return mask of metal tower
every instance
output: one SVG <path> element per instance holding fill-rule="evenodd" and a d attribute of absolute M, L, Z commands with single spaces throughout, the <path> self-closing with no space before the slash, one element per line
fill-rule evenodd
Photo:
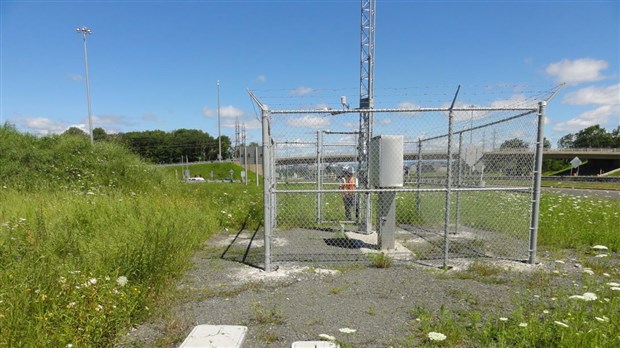
<path fill-rule="evenodd" d="M 368 183 L 368 179 L 369 141 L 372 136 L 373 115 L 371 111 L 363 111 L 373 109 L 374 105 L 374 62 L 375 40 L 375 19 L 376 5 L 375 0 L 361 0 L 361 44 L 360 67 L 360 120 L 358 144 L 358 179 L 362 188 L 369 188 Z M 363 213 L 360 221 L 360 232 L 365 233 L 371 233 L 371 215 L 370 194 L 366 193 L 361 200 L 363 204 L 360 210 Z"/>

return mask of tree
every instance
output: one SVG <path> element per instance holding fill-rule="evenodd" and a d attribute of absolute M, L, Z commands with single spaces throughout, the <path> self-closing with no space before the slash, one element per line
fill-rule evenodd
<path fill-rule="evenodd" d="M 500 149 L 519 149 L 528 148 L 529 144 L 523 140 L 518 138 L 512 138 L 514 139 L 507 140 L 503 142 L 500 146 Z"/>
<path fill-rule="evenodd" d="M 88 136 L 88 134 L 82 130 L 76 127 L 71 127 L 65 131 L 62 135 L 77 136 Z"/>
<path fill-rule="evenodd" d="M 574 134 L 568 134 L 566 135 L 565 135 L 559 139 L 557 144 L 559 148 L 564 149 L 573 148 L 574 146 Z"/>
<path fill-rule="evenodd" d="M 551 142 L 545 137 L 544 136 L 543 145 L 544 149 L 550 149 L 551 147 Z"/>
<path fill-rule="evenodd" d="M 575 134 L 574 147 L 577 148 L 604 148 L 611 147 L 612 141 L 612 134 L 607 132 L 604 128 L 601 128 L 598 124 L 584 129 Z"/>
<path fill-rule="evenodd" d="M 107 134 L 103 128 L 99 127 L 98 127 L 94 129 L 93 130 L 93 137 L 94 141 L 103 141 L 107 140 Z"/>

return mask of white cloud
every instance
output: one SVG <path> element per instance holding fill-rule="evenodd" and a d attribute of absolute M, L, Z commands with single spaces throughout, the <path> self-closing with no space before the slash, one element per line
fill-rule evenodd
<path fill-rule="evenodd" d="M 290 94 L 296 96 L 303 96 L 312 92 L 313 92 L 313 89 L 309 87 L 301 86 L 298 87 L 290 91 Z"/>
<path fill-rule="evenodd" d="M 69 128 L 64 122 L 43 117 L 20 117 L 15 120 L 20 127 L 25 128 L 28 132 L 32 132 L 36 134 L 43 135 L 58 134 L 63 132 Z"/>
<path fill-rule="evenodd" d="M 257 78 L 257 80 L 260 82 L 266 82 L 266 76 L 261 74 L 262 75 L 258 75 Z"/>
<path fill-rule="evenodd" d="M 575 105 L 595 105 L 596 107 L 566 121 L 557 123 L 553 128 L 554 131 L 561 132 L 575 132 L 596 124 L 604 126 L 610 122 L 612 117 L 616 116 L 616 122 L 614 128 L 620 121 L 618 118 L 620 114 L 620 84 L 606 86 L 592 86 L 580 89 L 567 95 L 563 100 L 563 103 Z"/>
<path fill-rule="evenodd" d="M 615 105 L 620 104 L 620 83 L 618 84 L 605 87 L 599 86 L 592 86 L 585 88 L 583 88 L 564 97 L 563 103 L 575 105 L 585 105 L 589 104 L 606 105 Z"/>
<path fill-rule="evenodd" d="M 220 107 L 220 117 L 227 118 L 232 118 L 241 117 L 245 115 L 244 111 L 231 105 Z M 210 118 L 217 116 L 217 109 L 213 109 L 207 106 L 204 106 L 202 112 L 204 116 Z"/>
<path fill-rule="evenodd" d="M 300 127 L 319 128 L 323 128 L 330 125 L 330 121 L 328 117 L 316 116 L 307 115 L 305 116 L 296 118 L 292 118 L 287 121 L 287 125 L 294 127 Z"/>
<path fill-rule="evenodd" d="M 83 80 L 83 76 L 79 74 L 74 73 L 71 73 L 67 74 L 67 76 L 70 80 L 75 81 L 81 81 Z"/>
<path fill-rule="evenodd" d="M 129 118 L 122 115 L 106 114 L 99 115 L 93 116 L 93 128 L 100 127 L 104 125 L 106 126 L 113 127 L 132 126 L 136 123 Z"/>
<path fill-rule="evenodd" d="M 575 132 L 594 125 L 599 124 L 603 126 L 607 123 L 614 114 L 617 118 L 620 113 L 620 105 L 616 104 L 617 105 L 604 105 L 583 113 L 576 117 L 564 122 L 557 123 L 553 128 L 554 131 L 561 132 Z"/>
<path fill-rule="evenodd" d="M 608 67 L 608 63 L 603 60 L 597 60 L 589 58 L 584 58 L 582 59 L 571 60 L 565 59 L 559 62 L 548 65 L 546 69 L 546 73 L 554 77 L 557 82 L 571 85 L 588 82 L 598 81 L 604 79 L 600 72 Z"/>

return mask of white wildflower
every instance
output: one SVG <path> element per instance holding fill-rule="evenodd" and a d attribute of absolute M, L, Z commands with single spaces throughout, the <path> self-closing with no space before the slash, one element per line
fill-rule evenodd
<path fill-rule="evenodd" d="M 499 320 L 502 321 L 508 321 L 508 318 L 504 317 L 500 317 Z"/>
<path fill-rule="evenodd" d="M 620 283 L 614 282 L 609 282 L 605 284 L 609 286 L 612 287 L 620 287 Z"/>
<path fill-rule="evenodd" d="M 353 333 L 357 332 L 356 331 L 355 329 L 347 328 L 342 328 L 338 330 L 340 331 L 340 332 L 348 334 Z"/>
<path fill-rule="evenodd" d="M 527 327 L 528 325 L 528 324 L 524 322 L 522 322 L 517 326 L 522 327 Z"/>
<path fill-rule="evenodd" d="M 611 287 L 610 290 L 615 291 L 620 291 L 620 287 Z"/>
<path fill-rule="evenodd" d="M 608 254 L 599 254 L 594 257 L 598 258 L 608 257 Z"/>
<path fill-rule="evenodd" d="M 590 247 L 595 250 L 608 250 L 608 247 L 601 245 L 597 245 Z"/>
<path fill-rule="evenodd" d="M 332 341 L 335 341 L 336 338 L 333 336 L 332 336 L 325 334 L 319 334 L 319 337 Z"/>
<path fill-rule="evenodd" d="M 598 298 L 595 293 L 587 292 L 583 294 L 583 296 L 585 301 L 593 301 L 597 299 Z"/>
<path fill-rule="evenodd" d="M 595 317 L 596 320 L 600 322 L 608 322 L 609 320 L 610 319 L 605 316 L 602 317 Z"/>
<path fill-rule="evenodd" d="M 587 269 L 587 268 L 583 270 L 583 274 L 584 273 L 591 275 L 594 275 L 594 273 L 591 269 Z"/>
<path fill-rule="evenodd" d="M 446 339 L 447 337 L 447 336 L 441 333 L 435 332 L 429 332 L 428 334 L 428 338 L 432 341 L 442 341 Z"/>
<path fill-rule="evenodd" d="M 93 285 L 95 285 L 97 283 L 97 279 L 95 278 L 90 278 L 88 282 Z"/>
<path fill-rule="evenodd" d="M 555 260 L 555 263 L 561 264 L 565 264 L 566 263 L 562 260 Z"/>
<path fill-rule="evenodd" d="M 128 281 L 127 277 L 123 276 L 119 276 L 116 281 L 118 285 L 122 287 L 126 285 Z"/>
<path fill-rule="evenodd" d="M 549 314 L 549 310 L 543 310 L 543 314 Z"/>
<path fill-rule="evenodd" d="M 554 323 L 560 326 L 562 326 L 567 328 L 570 326 L 566 324 L 566 323 L 558 321 L 554 321 Z"/>
<path fill-rule="evenodd" d="M 608 273 L 603 273 L 603 276 L 607 277 L 611 277 L 612 276 Z"/>

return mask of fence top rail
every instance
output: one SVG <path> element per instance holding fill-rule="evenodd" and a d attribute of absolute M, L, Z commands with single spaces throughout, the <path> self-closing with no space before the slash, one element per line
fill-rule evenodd
<path fill-rule="evenodd" d="M 284 109 L 280 110 L 267 110 L 272 114 L 329 114 L 334 115 L 352 113 L 368 112 L 377 113 L 405 113 L 428 112 L 438 112 L 461 111 L 529 111 L 533 112 L 538 111 L 538 107 L 487 107 L 465 108 L 462 107 L 450 109 L 449 107 L 444 107 L 440 108 L 394 108 L 372 109 L 345 109 L 341 110 L 329 109 L 300 109 L 296 110 L 294 109 L 288 110 Z"/>

